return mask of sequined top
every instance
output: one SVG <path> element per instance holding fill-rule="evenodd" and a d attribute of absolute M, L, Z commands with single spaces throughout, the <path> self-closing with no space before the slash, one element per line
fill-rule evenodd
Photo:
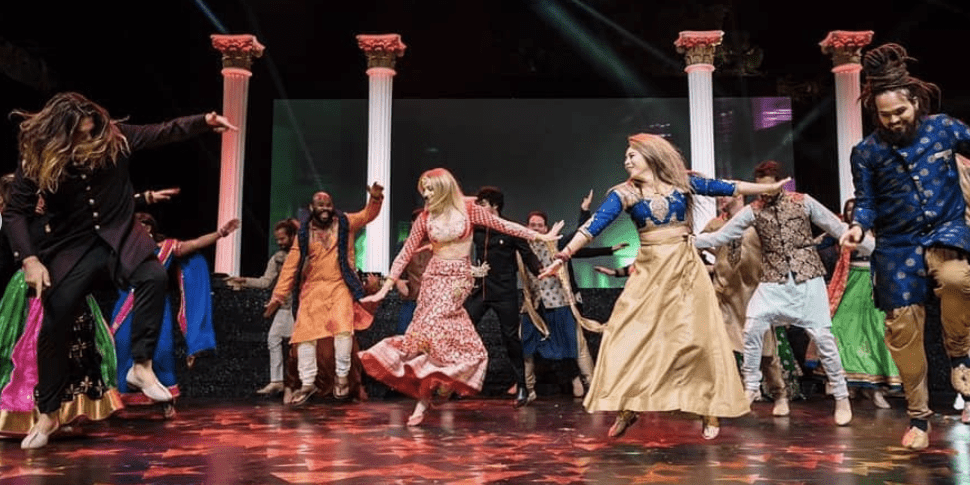
<path fill-rule="evenodd" d="M 504 233 L 530 240 L 536 239 L 540 234 L 515 223 L 496 217 L 470 200 L 465 203 L 465 215 L 455 210 L 432 216 L 426 210 L 416 219 L 412 226 L 411 231 L 402 249 L 393 262 L 389 274 L 390 279 L 398 279 L 407 265 L 426 237 L 432 242 L 434 257 L 442 259 L 460 259 L 469 257 L 472 241 L 472 225 L 485 226 Z"/>
<path fill-rule="evenodd" d="M 875 282 L 874 295 L 878 307 L 884 311 L 925 302 L 929 292 L 924 254 L 925 248 L 936 245 L 947 246 L 970 251 L 970 231 L 965 220 L 966 205 L 961 190 L 955 154 L 970 155 L 970 126 L 943 113 L 922 118 L 913 144 L 903 147 L 891 146 L 872 133 L 852 149 L 851 162 L 856 201 L 854 221 L 865 230 L 871 229 L 877 236 L 875 249 L 872 255 L 871 271 Z"/>
<path fill-rule="evenodd" d="M 604 201 L 589 220 L 578 231 L 593 239 L 616 219 L 621 211 L 627 211 L 639 231 L 644 231 L 659 227 L 684 224 L 686 220 L 686 201 L 685 194 L 676 189 L 667 194 L 659 194 L 643 197 L 640 192 L 631 182 L 627 181 L 612 188 Z M 690 175 L 689 182 L 692 190 L 695 194 L 710 196 L 734 196 L 736 191 L 736 184 L 729 181 L 703 178 Z"/>

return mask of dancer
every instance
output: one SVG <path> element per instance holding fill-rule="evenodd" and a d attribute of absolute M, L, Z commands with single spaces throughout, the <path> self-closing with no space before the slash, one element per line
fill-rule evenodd
<path fill-rule="evenodd" d="M 4 217 L 15 259 L 22 260 L 26 282 L 44 302 L 44 319 L 38 338 L 38 364 L 37 405 L 40 416 L 21 446 L 25 448 L 45 447 L 49 436 L 59 427 L 56 412 L 69 377 L 68 338 L 72 318 L 98 275 L 106 268 L 116 286 L 135 287 L 134 323 L 132 349 L 135 364 L 125 379 L 156 401 L 170 401 L 172 397 L 150 369 L 162 313 L 167 278 L 153 251 L 155 245 L 141 226 L 133 222 L 134 196 L 129 176 L 129 154 L 140 149 L 186 139 L 203 132 L 236 129 L 227 119 L 214 113 L 181 118 L 157 125 L 135 126 L 114 121 L 104 108 L 76 93 L 58 93 L 38 112 L 14 111 L 21 119 L 18 136 L 20 160 Z M 44 198 L 52 232 L 38 241 L 32 238 L 27 224 L 37 205 L 39 195 Z"/>
<path fill-rule="evenodd" d="M 877 407 L 886 409 L 890 407 L 883 394 L 883 390 L 899 388 L 901 384 L 900 374 L 885 343 L 885 313 L 875 307 L 871 282 L 869 276 L 869 257 L 874 247 L 874 238 L 870 232 L 855 251 L 843 250 L 828 286 L 828 293 L 832 318 L 832 332 L 836 339 L 849 387 L 860 390 L 870 398 Z M 843 220 L 849 224 L 853 222 L 854 199 L 848 199 L 843 206 Z"/>
<path fill-rule="evenodd" d="M 743 332 L 748 304 L 762 277 L 761 243 L 754 228 L 748 228 L 741 237 L 717 248 L 714 253 L 715 261 L 711 268 L 712 281 L 719 305 L 735 355 L 743 358 Z M 783 334 L 777 339 L 775 332 L 769 329 L 765 332 L 762 357 L 759 364 L 765 377 L 763 383 L 769 397 L 774 401 L 772 414 L 776 416 L 789 416 L 789 396 L 798 383 L 796 367 L 783 329 L 777 329 Z M 716 232 L 744 207 L 743 196 L 728 197 L 718 197 L 719 216 L 709 222 L 703 229 L 703 233 Z M 780 340 L 786 352 L 788 364 L 783 370 L 780 345 Z M 760 392 L 755 400 L 763 399 Z"/>
<path fill-rule="evenodd" d="M 136 213 L 135 218 L 145 229 L 157 245 L 156 256 L 167 271 L 174 264 L 176 268 L 174 287 L 179 290 L 178 314 L 172 315 L 173 306 L 166 291 L 164 310 L 157 343 L 152 359 L 152 367 L 161 384 L 172 395 L 172 399 L 163 403 L 163 415 L 172 419 L 175 415 L 174 400 L 181 394 L 177 382 L 174 334 L 176 321 L 186 340 L 189 369 L 198 353 L 215 348 L 216 344 L 212 320 L 212 307 L 209 269 L 204 257 L 196 252 L 201 249 L 215 244 L 218 239 L 228 236 L 239 227 L 240 222 L 237 218 L 224 224 L 218 231 L 185 241 L 169 238 L 162 234 L 155 219 L 148 213 Z M 126 405 L 150 405 L 155 403 L 138 392 L 133 392 L 122 377 L 126 375 L 133 364 L 131 345 L 133 308 L 135 297 L 134 290 L 121 291 L 112 314 L 112 330 L 117 351 L 118 361 L 119 390 Z"/>
<path fill-rule="evenodd" d="M 519 276 L 523 283 L 524 301 L 520 327 L 525 365 L 525 374 L 529 401 L 535 400 L 535 353 L 548 360 L 561 360 L 572 383 L 574 397 L 583 397 L 592 377 L 593 365 L 583 333 L 583 327 L 600 334 L 603 329 L 602 324 L 583 317 L 575 297 L 577 293 L 572 272 L 571 263 L 567 265 L 557 278 L 539 279 L 527 271 L 520 257 L 518 261 Z M 543 265 L 547 266 L 553 263 L 555 255 L 569 239 L 562 238 L 559 245 L 540 241 L 529 241 L 529 247 Z M 585 247 L 574 253 L 573 258 L 595 257 L 611 255 L 628 244 L 622 243 L 611 247 Z M 528 216 L 527 227 L 540 233 L 545 233 L 549 230 L 547 213 L 533 210 Z M 581 208 L 581 216 L 589 212 Z M 587 348 L 584 356 L 583 347 Z M 581 223 L 588 219 L 588 215 Z"/>
<path fill-rule="evenodd" d="M 865 232 L 871 229 L 877 236 L 871 259 L 871 268 L 876 306 L 886 313 L 886 343 L 900 372 L 906 397 L 910 425 L 902 440 L 902 446 L 917 451 L 929 446 L 929 419 L 932 413 L 928 405 L 927 362 L 923 344 L 926 301 L 931 290 L 939 296 L 944 346 L 951 363 L 951 384 L 967 401 L 970 396 L 970 298 L 970 267 L 967 260 L 970 249 L 970 230 L 965 219 L 966 203 L 960 190 L 959 170 L 954 155 L 970 156 L 970 126 L 943 113 L 930 115 L 931 103 L 940 97 L 939 87 L 909 75 L 906 62 L 913 60 L 898 44 L 886 44 L 867 51 L 862 62 L 865 75 L 861 98 L 863 107 L 872 114 L 877 129 L 852 149 L 851 161 L 856 202 L 853 224 L 841 241 L 851 250 L 863 240 Z M 970 407 L 965 407 L 960 420 L 970 423 Z"/>
<path fill-rule="evenodd" d="M 360 306 L 359 301 L 364 295 L 364 288 L 354 265 L 354 241 L 358 232 L 378 216 L 383 200 L 383 187 L 375 182 L 368 188 L 369 198 L 366 206 L 361 212 L 345 213 L 335 209 L 331 196 L 324 191 L 313 194 L 306 220 L 301 221 L 296 244 L 292 245 L 264 315 L 268 319 L 280 308 L 293 291 L 293 310 L 296 315 L 291 340 L 291 362 L 294 350 L 299 383 L 288 404 L 301 407 L 316 392 L 332 393 L 336 399 L 348 399 L 353 395 L 363 398 L 359 364 L 354 357 L 357 343 L 353 332 L 369 328 L 374 317 Z"/>
<path fill-rule="evenodd" d="M 273 320 L 267 335 L 267 346 L 269 354 L 270 370 L 270 383 L 255 392 L 261 395 L 273 395 L 284 392 L 284 370 L 283 339 L 289 339 L 293 330 L 293 315 L 291 309 L 292 298 L 288 297 L 273 316 Z M 278 221 L 274 227 L 274 237 L 279 249 L 270 257 L 263 275 L 258 278 L 243 277 L 239 276 L 227 278 L 226 283 L 235 289 L 244 288 L 257 288 L 262 289 L 271 288 L 275 286 L 287 255 L 295 239 L 299 226 L 298 221 L 291 218 Z"/>
<path fill-rule="evenodd" d="M 641 247 L 634 264 L 636 268 L 617 300 L 604 332 L 591 385 L 584 402 L 587 411 L 619 411 L 608 436 L 620 437 L 637 418 L 639 412 L 680 410 L 701 415 L 703 419 L 703 438 L 712 439 L 720 432 L 718 417 L 736 417 L 749 412 L 749 406 L 736 373 L 734 359 L 708 274 L 696 250 L 690 242 L 691 213 L 694 193 L 711 196 L 760 193 L 779 190 L 783 182 L 767 185 L 711 180 L 688 175 L 682 156 L 676 148 L 660 136 L 641 133 L 630 137 L 623 164 L 630 178 L 611 189 L 604 203 L 556 257 L 556 262 L 544 270 L 543 276 L 551 275 L 578 250 L 600 233 L 624 211 L 629 212 L 639 232 Z"/>
<path fill-rule="evenodd" d="M 359 355 L 367 373 L 397 390 L 419 400 L 407 424 L 414 427 L 422 422 L 433 396 L 447 396 L 454 392 L 463 395 L 473 395 L 481 389 L 487 366 L 488 354 L 463 305 L 473 285 L 469 259 L 474 224 L 530 240 L 556 240 L 563 223 L 558 223 L 545 235 L 492 215 L 489 211 L 465 198 L 451 173 L 443 168 L 436 168 L 423 173 L 416 187 L 426 202 L 425 211 L 415 222 L 402 250 L 395 258 L 386 281 L 378 292 L 361 300 L 367 302 L 379 302 L 386 296 L 426 236 L 432 242 L 433 254 L 424 275 L 413 320 L 405 335 L 388 337 Z"/>
<path fill-rule="evenodd" d="M 424 241 L 420 250 L 415 253 L 405 268 L 401 278 L 396 283 L 395 287 L 401 296 L 401 303 L 396 331 L 397 335 L 404 335 L 413 317 L 421 287 L 422 277 L 432 255 L 429 241 Z M 418 208 L 412 211 L 411 220 L 412 225 L 425 209 Z"/>
<path fill-rule="evenodd" d="M 488 227 L 475 227 L 473 238 L 476 262 L 481 262 L 476 271 L 485 271 L 484 277 L 476 277 L 474 286 L 465 303 L 465 308 L 473 322 L 478 325 L 490 308 L 498 318 L 503 343 L 514 374 L 517 391 L 513 406 L 520 407 L 530 402 L 525 379 L 525 365 L 521 338 L 519 334 L 519 294 L 516 282 L 516 256 L 521 257 L 531 272 L 538 275 L 542 266 L 525 240 L 503 232 L 494 232 Z M 500 218 L 504 203 L 504 194 L 497 187 L 488 186 L 480 188 L 475 201 L 494 217 Z"/>
<path fill-rule="evenodd" d="M 736 214 L 726 225 L 716 232 L 698 235 L 694 244 L 699 248 L 717 247 L 742 237 L 745 230 L 753 225 L 761 243 L 762 265 L 761 281 L 748 302 L 744 330 L 742 375 L 749 402 L 757 397 L 762 376 L 760 366 L 765 332 L 775 326 L 792 324 L 803 328 L 816 344 L 821 360 L 835 397 L 834 419 L 837 425 L 847 425 L 852 417 L 845 376 L 837 346 L 831 331 L 831 320 L 824 278 L 825 273 L 812 236 L 811 223 L 815 224 L 837 239 L 846 230 L 838 217 L 808 195 L 794 192 L 782 192 L 777 194 L 765 194 Z M 755 167 L 755 181 L 761 183 L 775 183 L 780 175 L 780 165 L 773 161 L 765 161 Z"/>

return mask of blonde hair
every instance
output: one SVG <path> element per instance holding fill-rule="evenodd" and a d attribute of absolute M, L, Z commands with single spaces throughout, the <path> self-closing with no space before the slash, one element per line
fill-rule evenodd
<path fill-rule="evenodd" d="M 641 154 L 657 180 L 673 187 L 684 194 L 686 205 L 686 221 L 688 225 L 692 225 L 693 193 L 689 180 L 688 173 L 683 156 L 677 148 L 661 136 L 645 133 L 640 133 L 628 137 L 629 146 Z"/>
<path fill-rule="evenodd" d="M 24 177 L 37 183 L 41 191 L 56 192 L 68 164 L 75 162 L 92 169 L 97 169 L 116 163 L 120 156 L 129 154 L 130 150 L 126 139 L 107 110 L 77 93 L 67 92 L 56 95 L 49 100 L 41 111 L 34 113 L 16 110 L 11 113 L 22 118 L 18 140 Z M 94 124 L 89 140 L 76 141 L 75 135 L 85 117 L 90 117 Z"/>
<path fill-rule="evenodd" d="M 426 202 L 425 210 L 430 213 L 441 213 L 450 206 L 464 214 L 465 213 L 464 196 L 457 182 L 451 173 L 447 170 L 443 168 L 434 168 L 423 173 L 419 178 L 417 186 L 419 193 L 423 192 L 425 184 L 429 185 L 433 192 L 432 198 Z"/>

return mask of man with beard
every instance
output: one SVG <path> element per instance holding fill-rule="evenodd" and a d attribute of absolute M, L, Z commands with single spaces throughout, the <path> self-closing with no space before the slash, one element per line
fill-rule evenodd
<path fill-rule="evenodd" d="M 717 247 L 741 238 L 747 228 L 753 226 L 761 242 L 762 279 L 748 302 L 744 324 L 742 376 L 749 402 L 761 394 L 759 390 L 762 374 L 760 367 L 765 332 L 774 326 L 790 324 L 802 327 L 815 342 L 836 402 L 834 417 L 836 424 L 842 426 L 850 423 L 852 415 L 845 375 L 836 343 L 831 330 L 831 321 L 824 275 L 825 271 L 815 246 L 811 228 L 812 222 L 837 239 L 847 230 L 837 216 L 807 194 L 792 192 L 782 192 L 774 195 L 762 195 L 735 215 L 719 231 L 697 235 L 695 245 L 699 248 Z M 764 161 L 755 168 L 755 183 L 772 183 L 780 179 L 780 167 L 776 161 Z"/>
<path fill-rule="evenodd" d="M 325 192 L 315 192 L 309 205 L 309 218 L 301 222 L 297 237 L 297 244 L 293 244 L 285 261 L 271 299 L 266 306 L 264 317 L 269 318 L 281 307 L 294 289 L 293 306 L 295 317 L 291 343 L 297 346 L 297 371 L 301 386 L 288 403 L 295 406 L 303 405 L 317 390 L 332 391 L 335 398 L 342 399 L 350 397 L 353 389 L 360 390 L 360 363 L 351 370 L 355 330 L 368 329 L 374 317 L 362 308 L 358 301 L 364 296 L 364 289 L 355 267 L 354 243 L 357 233 L 378 216 L 383 200 L 383 187 L 375 182 L 369 189 L 369 200 L 363 211 L 347 214 L 335 209 L 331 196 Z M 319 350 L 322 359 L 317 359 Z M 323 371 L 318 373 L 318 364 Z"/>
<path fill-rule="evenodd" d="M 291 310 L 291 297 L 287 299 L 273 317 L 273 321 L 267 335 L 267 345 L 269 353 L 270 369 L 270 383 L 255 392 L 261 395 L 274 395 L 284 391 L 283 379 L 284 375 L 282 341 L 290 337 L 293 330 L 293 316 Z M 274 237 L 279 249 L 271 257 L 262 276 L 258 278 L 244 277 L 240 276 L 227 278 L 226 283 L 235 289 L 246 288 L 255 288 L 264 289 L 274 287 L 288 253 L 295 239 L 299 225 L 297 220 L 292 218 L 279 221 L 274 227 Z"/>
<path fill-rule="evenodd" d="M 945 348 L 951 362 L 951 381 L 955 389 L 966 398 L 970 396 L 970 320 L 970 269 L 967 259 L 970 248 L 970 231 L 964 218 L 966 204 L 960 189 L 959 173 L 955 154 L 970 155 L 970 126 L 945 114 L 929 115 L 930 103 L 941 95 L 938 87 L 909 75 L 906 63 L 911 60 L 902 46 L 886 43 L 867 52 L 862 63 L 866 77 L 861 96 L 863 107 L 872 113 L 876 130 L 853 148 L 851 158 L 856 200 L 853 225 L 843 237 L 843 244 L 852 249 L 863 240 L 865 231 L 871 229 L 876 236 L 875 249 L 871 257 L 871 270 L 877 307 L 886 313 L 886 343 L 900 372 L 907 400 L 910 425 L 902 440 L 903 447 L 916 450 L 925 449 L 929 443 L 929 417 L 933 414 L 928 405 L 927 362 L 923 345 L 926 302 L 932 290 L 939 296 Z M 970 423 L 970 409 L 965 407 L 960 420 Z"/>

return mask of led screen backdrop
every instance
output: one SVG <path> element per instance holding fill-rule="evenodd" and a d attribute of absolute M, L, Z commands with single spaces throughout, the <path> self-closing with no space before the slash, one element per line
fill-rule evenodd
<path fill-rule="evenodd" d="M 689 163 L 690 157 L 688 100 L 682 97 L 637 99 L 398 99 L 393 104 L 391 175 L 389 201 L 384 203 L 392 218 L 392 240 L 387 242 L 393 254 L 408 228 L 410 212 L 423 202 L 416 191 L 417 177 L 428 168 L 445 167 L 455 175 L 467 195 L 473 195 L 482 185 L 498 186 L 505 193 L 504 217 L 522 222 L 531 210 L 546 210 L 551 221 L 566 220 L 566 232 L 575 228 L 581 199 L 590 189 L 594 190 L 594 210 L 609 188 L 626 179 L 622 161 L 628 135 L 639 132 L 660 133 L 681 149 Z M 366 188 L 367 128 L 367 100 L 313 100 L 277 100 L 274 108 L 271 224 L 282 218 L 301 215 L 314 191 L 325 190 L 333 195 L 337 209 L 356 212 L 364 206 Z M 791 111 L 789 98 L 718 98 L 714 100 L 716 171 L 716 177 L 750 179 L 753 167 L 762 160 L 775 159 L 792 174 Z M 632 245 L 614 256 L 575 262 L 575 269 L 581 287 L 618 287 L 624 283 L 593 272 L 592 265 L 621 266 L 632 260 L 638 240 L 632 223 L 624 215 L 597 239 L 592 245 L 611 245 L 625 241 Z"/>

